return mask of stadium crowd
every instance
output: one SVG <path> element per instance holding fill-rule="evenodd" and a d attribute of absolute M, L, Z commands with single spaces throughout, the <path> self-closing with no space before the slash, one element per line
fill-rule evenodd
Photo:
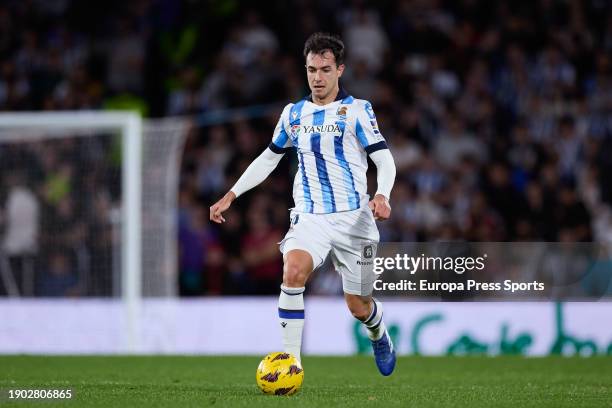
<path fill-rule="evenodd" d="M 283 267 L 277 245 L 287 228 L 296 158 L 287 156 L 268 180 L 233 204 L 221 228 L 208 223 L 207 207 L 225 192 L 269 142 L 282 105 L 308 95 L 301 51 L 308 34 L 321 30 L 341 34 L 347 47 L 347 68 L 341 83 L 351 95 L 372 101 L 379 124 L 395 158 L 399 175 L 391 198 L 393 221 L 379 224 L 382 241 L 457 239 L 480 241 L 595 241 L 612 243 L 612 185 L 605 177 L 612 172 L 612 4 L 602 0 L 540 0 L 528 2 L 472 0 L 322 1 L 280 1 L 246 4 L 230 1 L 197 2 L 162 0 L 76 2 L 68 0 L 54 1 L 7 1 L 0 5 L 0 110 L 134 107 L 151 116 L 203 114 L 220 109 L 276 103 L 262 115 L 241 114 L 224 123 L 196 127 L 189 135 L 185 150 L 179 199 L 180 288 L 183 295 L 222 294 L 277 294 Z M 308 290 L 317 293 L 337 293 L 340 281 L 328 269 L 318 273 Z"/>

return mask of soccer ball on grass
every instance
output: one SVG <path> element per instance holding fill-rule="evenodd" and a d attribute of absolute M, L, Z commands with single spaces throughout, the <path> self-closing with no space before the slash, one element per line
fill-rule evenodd
<path fill-rule="evenodd" d="M 296 393 L 300 388 L 303 382 L 304 374 L 300 361 L 291 354 L 282 352 L 275 352 L 267 355 L 260 363 L 256 372 L 256 379 L 258 387 L 266 394 L 275 395 L 291 395 Z"/>

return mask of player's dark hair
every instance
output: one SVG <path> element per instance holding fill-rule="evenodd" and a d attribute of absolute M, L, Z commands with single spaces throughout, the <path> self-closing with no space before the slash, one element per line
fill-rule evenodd
<path fill-rule="evenodd" d="M 306 41 L 303 54 L 305 58 L 310 53 L 319 54 L 323 54 L 327 51 L 331 51 L 335 58 L 336 65 L 338 66 L 344 63 L 345 47 L 341 39 L 337 36 L 328 33 L 316 32 L 309 37 Z"/>

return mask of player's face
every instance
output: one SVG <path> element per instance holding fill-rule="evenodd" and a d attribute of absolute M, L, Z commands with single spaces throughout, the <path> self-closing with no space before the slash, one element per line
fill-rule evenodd
<path fill-rule="evenodd" d="M 322 54 L 309 53 L 306 58 L 306 65 L 308 82 L 314 99 L 321 101 L 325 100 L 332 96 L 331 93 L 338 89 L 338 80 L 341 76 L 344 69 L 344 65 L 336 66 L 335 57 L 331 51 L 326 51 Z"/>

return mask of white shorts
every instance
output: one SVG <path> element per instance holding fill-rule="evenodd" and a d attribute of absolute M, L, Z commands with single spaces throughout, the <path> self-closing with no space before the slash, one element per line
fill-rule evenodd
<path fill-rule="evenodd" d="M 372 212 L 366 205 L 357 210 L 326 214 L 318 214 L 304 213 L 292 210 L 290 214 L 291 226 L 284 238 L 280 243 L 280 249 L 283 254 L 295 249 L 305 250 L 312 256 L 314 269 L 320 267 L 331 250 L 331 259 L 336 270 L 342 277 L 343 289 L 345 293 L 366 296 L 371 294 L 376 276 L 373 272 L 373 263 L 379 238 L 379 233 Z"/>

